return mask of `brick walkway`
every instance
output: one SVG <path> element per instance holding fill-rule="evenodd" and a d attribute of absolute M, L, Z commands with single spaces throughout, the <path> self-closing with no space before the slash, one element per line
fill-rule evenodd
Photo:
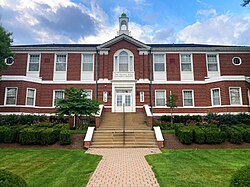
<path fill-rule="evenodd" d="M 160 150 L 157 148 L 112 148 L 90 148 L 86 153 L 101 155 L 104 157 L 100 162 L 95 171 L 88 182 L 87 187 L 159 187 L 158 183 L 151 168 L 144 158 L 145 155 L 152 154 L 160 153 Z"/>

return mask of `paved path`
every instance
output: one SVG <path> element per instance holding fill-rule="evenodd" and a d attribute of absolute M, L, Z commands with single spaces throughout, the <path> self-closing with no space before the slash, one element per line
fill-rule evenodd
<path fill-rule="evenodd" d="M 88 182 L 87 187 L 159 187 L 158 183 L 151 168 L 144 158 L 145 155 L 159 153 L 161 151 L 157 148 L 99 148 L 90 148 L 86 153 L 101 155 L 104 157 L 100 162 L 95 171 Z"/>

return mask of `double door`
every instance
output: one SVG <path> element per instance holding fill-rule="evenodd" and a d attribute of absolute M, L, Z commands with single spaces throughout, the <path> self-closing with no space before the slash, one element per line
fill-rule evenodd
<path fill-rule="evenodd" d="M 116 103 L 115 104 L 116 108 L 116 112 L 123 112 L 124 109 L 125 111 L 126 112 L 132 112 L 133 107 L 132 106 L 132 96 L 131 91 L 127 90 L 121 90 L 116 92 L 116 101 L 115 99 Z"/>

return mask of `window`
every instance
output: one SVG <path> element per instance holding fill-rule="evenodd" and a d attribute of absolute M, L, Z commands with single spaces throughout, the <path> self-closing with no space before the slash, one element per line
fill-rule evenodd
<path fill-rule="evenodd" d="M 215 54 L 207 54 L 207 61 L 208 71 L 218 71 L 218 66 L 217 55 Z"/>
<path fill-rule="evenodd" d="M 55 90 L 54 93 L 54 102 L 53 103 L 55 107 L 59 99 L 63 99 L 64 97 L 64 91 L 62 90 Z"/>
<path fill-rule="evenodd" d="M 241 97 L 241 88 L 229 88 L 230 100 L 230 104 L 233 105 L 240 105 L 242 104 Z"/>
<path fill-rule="evenodd" d="M 134 71 L 133 62 L 133 58 L 132 54 L 129 54 L 129 52 L 122 50 L 117 57 L 116 55 L 115 58 L 115 71 L 118 72 L 132 72 Z"/>
<path fill-rule="evenodd" d="M 166 98 L 165 91 L 155 91 L 156 102 L 155 100 L 156 103 L 154 104 L 157 106 L 165 106 L 166 104 Z"/>
<path fill-rule="evenodd" d="M 140 92 L 140 102 L 144 102 L 144 92 Z"/>
<path fill-rule="evenodd" d="M 193 90 L 185 90 L 187 91 L 183 91 L 183 104 L 184 108 L 186 106 L 194 106 L 193 97 Z"/>
<path fill-rule="evenodd" d="M 29 56 L 29 60 L 28 71 L 39 71 L 39 67 L 40 55 L 38 54 L 30 54 Z"/>
<path fill-rule="evenodd" d="M 5 101 L 5 105 L 16 105 L 17 99 L 17 88 L 6 88 L 5 93 L 5 98 L 6 96 Z"/>
<path fill-rule="evenodd" d="M 66 60 L 67 56 L 64 54 L 56 54 L 56 64 L 55 71 L 66 71 Z"/>
<path fill-rule="evenodd" d="M 164 59 L 165 55 L 163 54 L 154 54 L 154 71 L 159 72 L 164 72 L 165 70 L 165 61 Z"/>
<path fill-rule="evenodd" d="M 92 90 L 85 90 L 86 96 L 86 98 L 91 99 L 92 99 Z"/>
<path fill-rule="evenodd" d="M 250 107 L 250 89 L 247 89 L 248 93 L 248 103 Z"/>
<path fill-rule="evenodd" d="M 235 57 L 232 59 L 232 63 L 235 65 L 240 65 L 242 62 L 240 57 Z"/>
<path fill-rule="evenodd" d="M 108 100 L 108 92 L 103 92 L 103 102 L 107 102 Z"/>
<path fill-rule="evenodd" d="M 221 105 L 220 98 L 220 89 L 218 88 L 213 89 L 211 90 L 212 96 L 212 105 L 215 106 Z"/>
<path fill-rule="evenodd" d="M 33 106 L 35 106 L 35 93 L 36 93 L 35 89 L 28 88 L 26 94 L 26 105 Z"/>
<path fill-rule="evenodd" d="M 192 71 L 191 58 L 191 54 L 181 54 L 181 71 Z"/>
<path fill-rule="evenodd" d="M 93 64 L 94 58 L 93 54 L 83 54 L 83 62 L 82 71 L 93 71 Z"/>

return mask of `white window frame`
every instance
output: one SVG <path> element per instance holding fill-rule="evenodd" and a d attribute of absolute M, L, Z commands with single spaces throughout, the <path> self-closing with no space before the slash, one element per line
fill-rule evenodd
<path fill-rule="evenodd" d="M 248 104 L 250 107 L 250 89 L 249 88 L 247 89 L 248 93 Z"/>
<path fill-rule="evenodd" d="M 209 77 L 220 76 L 220 64 L 219 57 L 219 53 L 206 53 L 206 61 L 207 75 Z M 218 70 L 216 71 L 209 71 L 208 66 L 208 55 L 216 55 L 217 65 Z"/>
<path fill-rule="evenodd" d="M 241 106 L 242 104 L 242 94 L 241 87 L 229 87 L 229 93 L 230 105 L 235 106 Z M 232 104 L 231 95 L 230 89 L 239 89 L 239 93 L 240 99 L 239 97 L 240 103 L 241 104 Z"/>
<path fill-rule="evenodd" d="M 68 57 L 68 54 L 62 53 L 57 53 L 55 54 L 54 63 L 54 73 L 57 72 L 67 72 Z M 65 67 L 65 71 L 60 71 L 56 70 L 57 60 L 57 56 L 60 55 L 65 55 L 66 56 Z"/>
<path fill-rule="evenodd" d="M 193 70 L 194 72 L 193 65 L 193 54 L 191 53 L 180 53 L 179 57 L 180 61 L 180 70 L 181 80 L 188 81 L 193 81 L 194 79 L 194 74 Z M 190 59 L 191 71 L 182 71 L 182 64 L 183 64 L 181 59 L 182 55 L 190 55 Z M 188 63 L 183 63 L 186 64 Z"/>
<path fill-rule="evenodd" d="M 27 88 L 26 91 L 26 103 L 25 101 L 26 105 L 27 106 L 35 106 L 36 100 L 36 89 L 34 88 Z M 33 105 L 28 105 L 28 90 L 33 90 L 34 92 L 34 99 L 33 97 L 34 100 Z"/>
<path fill-rule="evenodd" d="M 236 66 L 238 66 L 242 64 L 242 59 L 240 57 L 236 56 L 237 57 L 233 57 L 232 60 L 232 64 Z M 235 64 L 234 62 L 234 58 L 235 59 L 238 58 L 240 62 L 239 64 Z"/>
<path fill-rule="evenodd" d="M 92 81 L 94 80 L 95 60 L 95 53 L 91 52 L 83 52 L 85 53 L 81 53 L 81 81 Z M 93 62 L 92 71 L 83 71 L 83 56 L 86 55 L 92 55 L 93 57 Z"/>
<path fill-rule="evenodd" d="M 166 53 L 153 53 L 153 75 L 154 75 L 153 77 L 154 81 L 166 81 L 167 79 L 167 75 L 166 71 L 167 73 L 166 57 Z M 163 55 L 164 60 L 163 64 L 164 62 L 164 71 L 155 71 L 155 55 Z M 155 78 L 159 76 L 162 76 L 162 79 Z"/>
<path fill-rule="evenodd" d="M 194 102 L 195 104 L 194 99 L 194 90 L 188 89 L 184 89 L 186 90 L 182 90 L 182 97 L 183 103 L 183 107 L 187 108 L 191 108 L 195 107 Z M 191 91 L 192 93 L 192 106 L 185 106 L 184 97 L 185 99 L 184 92 L 186 92 L 187 91 Z"/>
<path fill-rule="evenodd" d="M 94 68 L 95 54 L 93 53 L 82 53 L 81 56 L 81 72 L 94 72 Z M 84 62 L 83 61 L 83 56 L 86 55 L 92 55 L 93 59 L 92 60 L 92 70 L 90 71 L 83 70 L 83 66 Z M 90 62 L 86 63 L 89 64 L 90 64 Z"/>
<path fill-rule="evenodd" d="M 139 95 L 140 99 L 140 102 L 144 102 L 144 92 L 142 91 L 138 94 L 141 94 Z"/>
<path fill-rule="evenodd" d="M 87 89 L 86 88 L 85 93 L 88 92 L 90 92 L 90 96 L 89 98 L 87 94 L 87 98 L 92 100 L 93 98 L 93 90 Z"/>
<path fill-rule="evenodd" d="M 212 88 L 211 91 L 211 105 L 214 106 L 221 106 L 221 95 L 220 88 Z M 214 105 L 214 96 L 213 98 L 214 94 L 213 96 L 213 90 L 219 90 L 219 104 L 218 105 Z"/>
<path fill-rule="evenodd" d="M 133 53 L 129 50 L 125 49 L 119 49 L 121 50 L 117 50 L 114 54 L 113 59 L 113 72 L 127 73 L 130 72 L 128 73 L 133 73 L 134 71 L 134 57 Z M 128 71 L 119 71 L 119 67 L 120 61 L 119 57 L 121 52 L 122 52 L 125 51 L 128 55 Z"/>
<path fill-rule="evenodd" d="M 166 90 L 155 90 L 155 106 L 161 108 L 166 107 Z M 164 92 L 164 100 L 165 98 L 164 106 L 158 106 L 157 103 L 157 99 L 156 94 L 157 96 L 156 92 Z"/>
<path fill-rule="evenodd" d="M 18 87 L 6 87 L 5 90 L 4 104 L 6 106 L 16 106 L 17 104 L 17 99 L 18 91 Z M 16 93 L 15 104 L 7 104 L 7 90 L 9 89 L 16 89 Z"/>
<path fill-rule="evenodd" d="M 41 53 L 30 53 L 28 54 L 27 65 L 27 72 L 36 72 L 40 73 L 41 63 Z M 38 67 L 39 65 L 38 71 L 31 71 L 29 70 L 30 62 L 30 56 L 32 55 L 39 55 Z"/>
<path fill-rule="evenodd" d="M 52 106 L 55 107 L 55 92 L 58 91 L 62 91 L 63 93 L 63 99 L 65 96 L 64 90 L 59 90 L 61 89 L 57 90 L 53 90 L 53 95 Z"/>
<path fill-rule="evenodd" d="M 103 102 L 108 102 L 108 93 L 109 92 L 105 91 L 103 93 Z"/>
<path fill-rule="evenodd" d="M 182 53 L 179 55 L 180 61 L 180 71 L 183 72 L 190 72 L 191 73 L 192 72 L 193 74 L 193 54 L 191 53 Z M 182 55 L 190 55 L 190 59 L 191 71 L 183 71 L 182 68 L 182 63 L 183 65 L 182 58 L 181 59 Z M 186 64 L 188 63 L 183 63 Z"/>

